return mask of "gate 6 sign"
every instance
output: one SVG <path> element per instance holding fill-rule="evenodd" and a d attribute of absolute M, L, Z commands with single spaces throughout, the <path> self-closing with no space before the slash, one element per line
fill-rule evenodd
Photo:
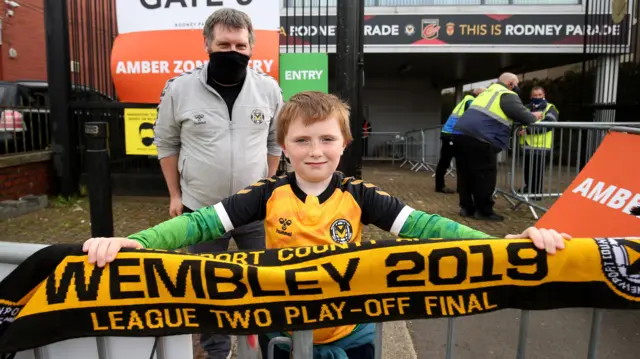
<path fill-rule="evenodd" d="M 250 0 L 117 0 L 116 5 L 118 30 L 119 34 L 134 32 L 179 29 L 193 29 L 201 31 L 207 18 L 211 13 L 220 8 L 233 8 L 247 13 L 251 18 L 255 29 L 266 30 L 277 30 L 279 26 L 279 8 L 278 1 Z"/>

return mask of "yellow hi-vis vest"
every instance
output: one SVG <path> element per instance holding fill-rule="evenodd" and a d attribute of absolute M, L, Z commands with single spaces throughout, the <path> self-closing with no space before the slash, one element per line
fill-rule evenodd
<path fill-rule="evenodd" d="M 505 115 L 500 106 L 500 100 L 502 95 L 510 93 L 511 94 L 518 95 L 516 93 L 499 84 L 491 84 L 486 90 L 476 97 L 469 107 L 469 109 L 473 109 L 482 113 L 496 120 L 509 128 L 513 125 L 513 121 Z"/>
<path fill-rule="evenodd" d="M 453 108 L 452 114 L 457 116 L 460 117 L 465 111 L 465 105 L 468 101 L 476 99 L 474 98 L 476 97 L 469 95 L 465 95 L 463 99 L 458 103 L 454 109 Z"/>
<path fill-rule="evenodd" d="M 553 132 L 550 128 L 546 133 L 539 133 L 527 134 L 520 137 L 520 144 L 526 147 L 538 149 L 551 149 L 553 144 Z M 542 121 L 546 115 L 548 111 L 552 108 L 556 109 L 556 112 L 559 113 L 556 107 L 552 104 L 548 103 L 543 113 L 543 118 L 535 122 L 538 123 Z M 526 129 L 526 126 L 522 127 Z"/>
<path fill-rule="evenodd" d="M 462 116 L 465 111 L 465 105 L 468 101 L 472 101 L 475 97 L 470 95 L 465 95 L 463 99 L 456 105 L 443 127 L 441 132 L 447 134 L 460 134 L 460 132 L 454 130 L 455 125 L 458 119 Z"/>

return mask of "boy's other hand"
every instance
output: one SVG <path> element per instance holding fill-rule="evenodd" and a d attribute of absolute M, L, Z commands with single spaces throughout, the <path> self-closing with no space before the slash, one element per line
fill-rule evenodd
<path fill-rule="evenodd" d="M 142 249 L 143 247 L 141 243 L 127 238 L 121 238 L 116 237 L 112 238 L 92 238 L 86 241 L 83 245 L 83 251 L 88 253 L 88 258 L 89 264 L 95 264 L 99 267 L 103 267 L 107 263 L 112 262 L 121 248 L 129 248 Z"/>
<path fill-rule="evenodd" d="M 540 229 L 533 227 L 526 228 L 526 230 L 519 234 L 513 235 L 508 235 L 504 238 L 511 239 L 528 238 L 532 240 L 535 246 L 539 249 L 545 249 L 550 254 L 555 254 L 557 250 L 561 250 L 565 248 L 564 239 L 569 240 L 573 237 L 565 233 L 559 233 L 552 229 Z"/>

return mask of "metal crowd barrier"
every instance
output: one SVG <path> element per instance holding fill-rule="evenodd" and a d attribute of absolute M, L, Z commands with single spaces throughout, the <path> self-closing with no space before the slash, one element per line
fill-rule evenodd
<path fill-rule="evenodd" d="M 404 134 L 405 142 L 406 156 L 400 167 L 408 164 L 411 171 L 417 172 L 423 169 L 427 171 L 435 173 L 440 151 L 440 134 L 442 126 L 436 126 L 423 129 L 410 131 Z"/>
<path fill-rule="evenodd" d="M 506 155 L 507 161 L 498 164 L 498 178 L 495 195 L 502 195 L 510 204 L 513 211 L 524 204 L 528 207 L 535 219 L 539 218 L 539 212 L 546 212 L 556 200 L 566 189 L 593 155 L 607 133 L 611 131 L 620 131 L 640 134 L 640 123 L 632 123 L 563 122 L 559 123 L 542 123 L 529 126 L 525 129 L 521 127 L 514 128 L 510 149 Z M 528 143 L 523 140 L 525 134 L 534 135 L 544 135 L 538 143 Z"/>
<path fill-rule="evenodd" d="M 371 132 L 365 135 L 363 133 L 362 144 L 362 157 L 363 161 L 391 161 L 392 165 L 397 161 L 401 161 L 405 159 L 406 148 L 405 143 L 405 138 L 403 134 L 399 132 Z"/>
<path fill-rule="evenodd" d="M 92 337 L 66 340 L 58 342 L 42 347 L 17 353 L 15 359 L 63 359 L 72 358 L 95 359 L 145 359 L 150 357 L 154 343 L 155 338 L 101 337 Z M 13 270 L 16 266 L 45 245 L 22 243 L 0 242 L 0 281 Z M 156 359 L 193 358 L 192 335 L 179 335 L 159 338 L 155 356 Z M 272 352 L 274 346 L 279 343 L 290 344 L 295 350 L 292 355 L 292 359 L 312 359 L 313 347 L 312 338 L 312 331 L 297 331 L 292 334 L 291 338 L 285 337 L 273 338 L 269 344 L 269 357 L 264 359 L 273 359 Z M 595 359 L 602 316 L 602 310 L 594 309 L 591 324 L 587 359 Z M 516 358 L 521 359 L 525 358 L 530 311 L 521 310 Z M 452 359 L 454 355 L 456 322 L 466 318 L 448 318 L 445 359 Z M 236 353 L 236 359 L 258 358 L 257 351 L 249 349 L 245 337 L 238 337 Z M 375 359 L 381 359 L 383 351 L 383 323 L 377 323 L 375 342 Z"/>
<path fill-rule="evenodd" d="M 640 123 L 616 122 L 562 122 L 558 123 L 541 123 L 528 126 L 526 130 L 520 126 L 514 128 L 509 151 L 499 153 L 497 183 L 494 195 L 504 197 L 514 210 L 525 204 L 535 219 L 539 219 L 539 212 L 546 212 L 575 178 L 594 153 L 607 133 L 613 131 L 640 134 Z M 417 172 L 423 169 L 432 172 L 434 177 L 439 158 L 441 145 L 440 134 L 442 126 L 436 126 L 423 129 L 410 131 L 398 136 L 403 144 L 403 161 L 399 167 L 408 165 L 411 171 Z M 546 138 L 533 146 L 524 143 L 522 139 L 525 134 L 534 135 L 546 134 L 552 132 L 550 143 L 547 143 Z M 446 174 L 454 176 L 455 160 L 453 160 Z M 524 135 L 520 131 L 527 131 Z"/>

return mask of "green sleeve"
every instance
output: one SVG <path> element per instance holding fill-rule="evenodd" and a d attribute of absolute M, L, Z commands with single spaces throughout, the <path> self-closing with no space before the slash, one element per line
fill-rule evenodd
<path fill-rule="evenodd" d="M 415 209 L 408 217 L 401 229 L 398 237 L 405 238 L 416 238 L 425 239 L 432 238 L 455 239 L 490 238 L 494 238 L 489 235 L 438 215 L 431 215 Z"/>
<path fill-rule="evenodd" d="M 198 243 L 217 239 L 226 233 L 225 229 L 216 211 L 213 206 L 206 206 L 192 213 L 188 213 L 172 218 L 153 227 L 128 236 L 128 238 L 138 241 L 146 248 L 173 250 L 181 248 Z"/>

